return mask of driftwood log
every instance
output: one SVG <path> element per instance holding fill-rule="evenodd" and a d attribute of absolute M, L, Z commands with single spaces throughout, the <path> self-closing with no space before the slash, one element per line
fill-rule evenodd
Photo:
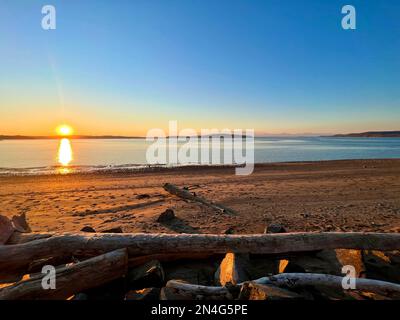
<path fill-rule="evenodd" d="M 272 284 L 279 287 L 296 288 L 310 286 L 322 286 L 329 287 L 340 290 L 343 290 L 342 283 L 343 277 L 333 275 L 323 274 L 301 273 L 284 273 L 269 277 L 265 277 L 253 281 L 260 284 Z M 355 290 L 375 293 L 390 297 L 394 295 L 400 298 L 400 284 L 393 283 L 377 280 L 361 278 L 355 278 Z"/>
<path fill-rule="evenodd" d="M 232 294 L 226 287 L 216 286 L 207 286 L 191 284 L 180 281 L 172 280 L 169 280 L 164 288 L 162 288 L 161 295 L 161 300 L 176 300 L 197 299 L 201 299 L 203 297 L 209 300 L 232 300 L 233 298 Z"/>
<path fill-rule="evenodd" d="M 180 188 L 172 184 L 168 183 L 166 183 L 163 187 L 166 191 L 183 199 L 192 201 L 200 203 L 213 209 L 220 212 L 232 214 L 237 214 L 234 210 L 223 205 L 218 203 L 211 202 L 188 191 Z"/>
<path fill-rule="evenodd" d="M 250 281 L 243 283 L 240 289 L 240 294 L 239 292 L 238 300 L 276 300 L 280 301 L 295 300 L 304 300 L 308 298 L 312 298 L 312 296 L 307 297 L 299 294 L 293 291 L 292 291 L 272 285 L 266 285 L 260 284 Z"/>
<path fill-rule="evenodd" d="M 400 249 L 400 233 L 351 233 L 346 232 L 342 233 L 298 233 L 276 234 L 242 235 L 183 234 L 111 234 L 95 233 L 61 234 L 42 239 L 15 245 L 0 245 L 0 279 L 11 272 L 25 268 L 34 260 L 47 259 L 56 256 L 62 256 L 91 257 L 122 248 L 127 248 L 130 256 L 140 255 L 176 253 L 213 254 L 223 254 L 227 252 L 244 253 L 270 254 L 311 251 L 326 249 L 356 249 L 389 251 Z"/>
<path fill-rule="evenodd" d="M 56 268 L 56 278 L 55 289 L 43 289 L 42 281 L 45 274 L 37 274 L 26 280 L 23 280 L 9 286 L 0 289 L 0 300 L 31 299 L 66 299 L 72 295 L 91 288 L 100 286 L 113 280 L 120 278 L 126 274 L 128 266 L 128 255 L 126 249 L 119 249 L 72 265 Z"/>
<path fill-rule="evenodd" d="M 310 286 L 321 286 L 330 287 L 338 290 L 343 291 L 342 283 L 343 277 L 324 274 L 298 273 L 288 273 L 286 274 L 281 274 L 268 277 L 264 277 L 250 282 L 265 285 L 271 285 L 275 287 L 288 288 L 288 289 L 305 287 Z M 208 299 L 213 297 L 217 297 L 223 299 L 232 299 L 231 292 L 234 290 L 230 290 L 226 287 L 218 286 L 207 286 L 184 283 L 179 281 L 171 280 L 166 283 L 166 288 L 184 297 L 191 297 L 204 296 Z M 356 289 L 354 290 L 375 293 L 390 297 L 400 297 L 400 285 L 383 281 L 360 278 L 356 278 Z M 238 284 L 239 288 L 248 282 Z"/>

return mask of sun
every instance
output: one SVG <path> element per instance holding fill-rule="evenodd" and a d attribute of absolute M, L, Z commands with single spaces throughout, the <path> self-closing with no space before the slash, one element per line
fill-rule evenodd
<path fill-rule="evenodd" d="M 59 135 L 62 136 L 68 136 L 72 134 L 73 132 L 73 128 L 68 125 L 63 124 L 63 125 L 58 126 L 56 130 Z"/>

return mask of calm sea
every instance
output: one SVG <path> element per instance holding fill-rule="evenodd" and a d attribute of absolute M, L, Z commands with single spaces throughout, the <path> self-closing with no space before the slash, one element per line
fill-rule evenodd
<path fill-rule="evenodd" d="M 0 140 L 0 174 L 37 174 L 46 173 L 78 171 L 130 168 L 140 168 L 146 165 L 146 151 L 150 143 L 143 139 L 115 140 L 69 140 L 70 150 L 72 159 L 67 166 L 60 165 L 60 141 L 54 140 Z M 400 138 L 340 138 L 306 137 L 274 138 L 255 138 L 255 163 L 303 161 L 349 159 L 400 158 Z"/>

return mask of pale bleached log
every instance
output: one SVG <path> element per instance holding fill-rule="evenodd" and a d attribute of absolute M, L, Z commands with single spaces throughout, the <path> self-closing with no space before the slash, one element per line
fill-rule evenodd
<path fill-rule="evenodd" d="M 244 253 L 271 254 L 296 252 L 338 248 L 345 249 L 386 250 L 400 250 L 400 233 L 344 233 L 298 233 L 276 234 L 243 235 L 181 234 L 114 234 L 92 233 L 64 234 L 54 235 L 48 238 L 33 241 L 22 244 L 0 246 L 0 278 L 11 271 L 25 267 L 33 260 L 45 259 L 57 256 L 94 256 L 117 249 L 126 247 L 131 256 L 165 253 L 194 253 L 223 254 L 227 252 Z"/>
<path fill-rule="evenodd" d="M 120 278 L 126 274 L 128 266 L 128 255 L 126 249 L 119 249 L 72 265 L 56 268 L 56 289 L 43 289 L 42 280 L 45 274 L 36 274 L 30 279 L 20 281 L 7 287 L 0 289 L 0 300 L 33 299 L 66 299 L 72 295 L 91 288 L 100 286 L 113 280 Z"/>
<path fill-rule="evenodd" d="M 204 198 L 196 195 L 186 190 L 180 188 L 175 185 L 168 183 L 166 183 L 163 187 L 166 191 L 183 199 L 184 199 L 200 203 L 211 208 L 220 212 L 232 214 L 236 214 L 236 212 L 232 209 L 225 206 L 221 204 L 212 202 L 207 200 Z"/>
<path fill-rule="evenodd" d="M 265 285 L 253 282 L 245 282 L 241 287 L 239 295 L 238 300 L 295 300 L 302 300 L 306 299 L 306 298 L 295 292 L 282 288 L 280 288 L 274 285 Z"/>
<path fill-rule="evenodd" d="M 333 275 L 323 274 L 301 273 L 283 273 L 277 275 L 261 278 L 253 281 L 256 283 L 261 284 L 272 284 L 279 287 L 296 288 L 310 286 L 324 286 L 339 290 L 344 290 L 342 285 L 343 277 Z M 361 278 L 355 278 L 355 290 L 375 293 L 390 297 L 394 295 L 400 298 L 400 284 L 393 283 L 377 280 Z"/>
<path fill-rule="evenodd" d="M 180 296 L 182 300 L 189 299 L 199 299 L 203 298 L 210 300 L 232 300 L 233 298 L 232 294 L 226 287 L 216 286 L 207 286 L 191 284 L 175 280 L 171 280 L 167 282 L 165 288 L 168 290 L 163 290 L 161 297 L 162 300 L 168 300 L 168 294 L 164 291 L 170 291 L 170 295 L 174 296 L 174 299 L 179 299 Z"/>

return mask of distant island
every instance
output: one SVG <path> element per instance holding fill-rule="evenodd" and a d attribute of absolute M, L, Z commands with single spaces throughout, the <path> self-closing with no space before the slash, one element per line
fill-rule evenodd
<path fill-rule="evenodd" d="M 339 134 L 328 136 L 329 137 L 378 137 L 383 138 L 388 137 L 400 137 L 400 131 L 368 131 L 370 132 L 355 133 L 343 134 Z"/>

